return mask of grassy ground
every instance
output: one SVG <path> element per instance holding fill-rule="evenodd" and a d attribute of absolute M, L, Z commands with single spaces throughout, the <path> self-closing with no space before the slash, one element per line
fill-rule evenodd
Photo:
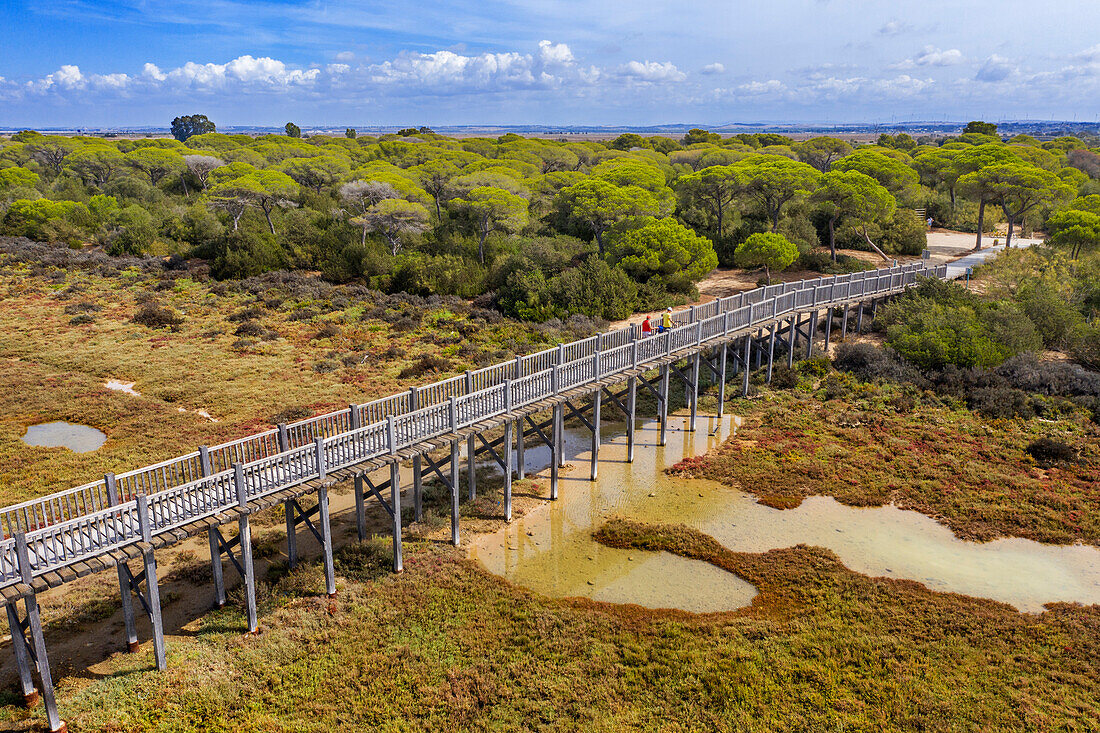
<path fill-rule="evenodd" d="M 912 582 L 867 578 L 847 570 L 826 550 L 802 547 L 756 555 L 727 552 L 714 541 L 685 528 L 640 526 L 619 521 L 600 529 L 598 539 L 612 546 L 668 551 L 715 564 L 752 581 L 761 592 L 751 607 L 739 612 L 701 616 L 542 598 L 489 576 L 457 552 L 432 543 L 408 543 L 404 574 L 389 575 L 384 543 L 346 548 L 339 556 L 340 593 L 333 601 L 320 595 L 324 580 L 313 565 L 261 587 L 263 634 L 243 637 L 240 608 L 230 607 L 203 617 L 191 632 L 171 638 L 168 673 L 153 673 L 147 644 L 139 655 L 116 655 L 86 674 L 69 675 L 61 683 L 62 707 L 74 730 L 147 731 L 329 731 L 338 729 L 556 731 L 1056 730 L 1093 731 L 1100 713 L 1095 694 L 1100 678 L 1100 610 L 1059 605 L 1040 616 L 1025 616 L 1000 603 L 931 592 Z M 9 705 L 0 714 L 17 718 L 26 714 Z"/>
<path fill-rule="evenodd" d="M 292 420 L 376 398 L 457 372 L 541 348 L 571 332 L 526 326 L 459 302 L 388 296 L 348 287 L 333 287 L 307 277 L 226 284 L 204 281 L 193 273 L 96 265 L 82 268 L 89 256 L 63 250 L 59 268 L 19 260 L 21 251 L 8 241 L 0 250 L 0 384 L 7 386 L 0 404 L 0 503 L 8 503 L 87 482 L 109 471 L 119 472 L 270 427 L 276 420 Z M 90 425 L 108 433 L 107 444 L 92 454 L 74 454 L 65 449 L 29 448 L 20 439 L 30 424 L 62 420 Z M 132 322 L 137 311 L 151 303 L 180 317 L 178 325 L 151 327 Z M 133 382 L 140 398 L 104 388 L 106 380 Z"/>
<path fill-rule="evenodd" d="M 338 597 L 324 598 L 321 568 L 310 562 L 289 575 L 280 559 L 283 534 L 276 511 L 257 518 L 255 532 L 260 571 L 261 635 L 246 637 L 239 593 L 220 611 L 203 613 L 211 588 L 202 546 L 159 555 L 167 614 L 186 619 L 170 628 L 168 672 L 154 673 L 149 642 L 136 655 L 120 654 L 117 590 L 111 573 L 84 579 L 63 597 L 46 596 L 48 639 L 62 713 L 74 731 L 328 731 L 340 729 L 546 731 L 936 731 L 1097 730 L 1100 717 L 1100 608 L 1059 605 L 1030 616 L 996 602 L 930 592 L 916 583 L 865 577 L 847 570 L 824 549 L 800 547 L 757 555 L 733 553 L 693 530 L 613 521 L 596 532 L 599 540 L 611 546 L 669 551 L 735 572 L 760 590 L 752 606 L 734 613 L 701 615 L 544 598 L 493 577 L 445 543 L 445 497 L 431 484 L 423 539 L 405 544 L 405 573 L 389 573 L 388 538 L 348 545 L 350 526 L 338 526 Z M 314 281 L 225 286 L 138 268 L 50 268 L 21 261 L 0 254 L 0 374 L 11 386 L 0 398 L 0 501 L 29 496 L 253 430 L 270 422 L 388 393 L 432 366 L 421 355 L 439 355 L 441 373 L 532 348 L 558 335 L 497 321 L 468 305 L 366 298 L 352 289 L 319 287 Z M 1050 422 L 983 421 L 972 413 L 894 388 L 845 383 L 826 389 L 805 379 L 802 387 L 730 403 L 746 420 L 737 438 L 708 460 L 680 465 L 679 470 L 737 483 L 775 505 L 790 506 L 811 493 L 828 493 L 855 505 L 897 502 L 939 517 L 961 535 L 979 539 L 1006 533 L 1048 541 L 1097 543 L 1097 428 L 1075 414 Z M 57 418 L 106 429 L 110 438 L 102 450 L 81 456 L 24 446 L 18 439 L 27 424 Z M 1082 462 L 1043 469 L 1022 451 L 1041 434 L 1078 446 Z M 463 532 L 490 531 L 499 525 L 497 498 L 486 476 L 476 502 L 463 504 Z M 26 712 L 12 689 L 0 692 L 0 727 L 33 727 L 42 721 L 41 708 Z M 131 321 L 147 298 L 182 315 L 178 327 L 150 328 Z M 520 485 L 519 512 L 535 506 L 546 487 Z M 135 382 L 140 399 L 102 388 L 112 378 Z M 84 325 L 69 322 L 83 312 L 95 319 Z"/>
<path fill-rule="evenodd" d="M 897 385 L 868 384 L 836 374 L 825 388 L 804 379 L 798 389 L 767 391 L 760 400 L 737 400 L 730 409 L 745 418 L 737 436 L 709 455 L 685 461 L 669 470 L 682 475 L 713 479 L 755 494 L 763 503 L 780 508 L 797 506 L 806 495 L 829 495 L 848 505 L 875 506 L 892 503 L 927 514 L 950 526 L 959 537 L 984 541 L 1000 536 L 1017 536 L 1045 542 L 1100 544 L 1100 428 L 1083 412 L 1066 414 L 1055 420 L 985 420 L 968 409 L 941 404 L 940 400 Z M 1039 437 L 1055 438 L 1077 448 L 1080 459 L 1070 464 L 1041 466 L 1026 453 L 1027 446 Z"/>

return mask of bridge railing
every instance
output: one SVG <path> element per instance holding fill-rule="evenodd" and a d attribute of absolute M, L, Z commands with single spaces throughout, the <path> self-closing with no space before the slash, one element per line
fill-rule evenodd
<path fill-rule="evenodd" d="M 774 285 L 714 301 L 692 311 L 680 311 L 675 320 L 681 324 L 656 337 L 640 339 L 631 327 L 543 351 L 372 402 L 310 418 L 209 448 L 204 466 L 203 450 L 54 494 L 0 509 L 0 583 L 13 582 L 17 574 L 12 536 L 20 532 L 38 544 L 31 561 L 39 575 L 80 552 L 92 552 L 118 540 L 121 525 L 107 520 L 134 514 L 137 495 L 148 495 L 153 532 L 162 532 L 235 505 L 236 467 L 240 465 L 247 497 L 254 498 L 319 476 L 322 463 L 329 468 L 353 465 L 519 407 L 624 370 L 709 341 L 796 310 L 892 292 L 913 284 L 920 275 L 945 278 L 948 267 L 925 268 L 916 263 L 883 270 Z M 414 393 L 417 409 L 410 410 Z"/>

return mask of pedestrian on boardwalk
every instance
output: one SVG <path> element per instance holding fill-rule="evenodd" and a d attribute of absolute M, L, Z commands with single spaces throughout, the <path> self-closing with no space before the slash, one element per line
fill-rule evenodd
<path fill-rule="evenodd" d="M 668 307 L 662 315 L 661 325 L 659 331 L 663 332 L 673 327 L 672 314 L 672 308 Z"/>
<path fill-rule="evenodd" d="M 650 316 L 647 314 L 641 326 L 641 332 L 643 338 L 652 335 L 653 329 L 650 320 Z"/>

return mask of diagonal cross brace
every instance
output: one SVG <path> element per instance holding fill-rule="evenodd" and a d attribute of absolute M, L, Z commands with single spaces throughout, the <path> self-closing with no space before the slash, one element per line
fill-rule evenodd
<path fill-rule="evenodd" d="M 287 503 L 295 509 L 296 514 L 292 524 L 295 528 L 300 524 L 304 524 L 310 531 L 318 542 L 323 545 L 324 541 L 322 534 L 315 526 L 309 518 L 318 513 L 320 509 L 320 503 L 309 510 L 303 510 L 297 499 L 289 499 Z"/>
<path fill-rule="evenodd" d="M 388 480 L 377 486 L 364 474 L 363 479 L 367 489 L 367 493 L 376 498 L 390 517 L 394 518 L 394 512 L 393 508 L 387 500 L 382 496 L 381 489 L 389 488 L 390 483 Z"/>
<path fill-rule="evenodd" d="M 488 441 L 483 437 L 481 433 L 477 433 L 477 437 L 484 447 L 485 451 L 489 453 L 502 470 L 507 470 L 508 468 L 504 460 L 496 450 L 493 444 L 498 444 L 503 445 L 503 437 L 497 440 L 492 441 Z"/>
<path fill-rule="evenodd" d="M 238 535 L 227 541 L 221 533 L 219 528 L 213 527 L 212 531 L 218 546 L 219 553 L 226 555 L 242 579 L 245 575 L 245 571 L 232 549 L 240 544 L 240 536 Z"/>
<path fill-rule="evenodd" d="M 586 417 L 583 410 L 578 410 L 569 400 L 565 400 L 562 404 L 569 409 L 571 415 L 580 420 L 590 431 L 595 429 L 593 422 Z"/>

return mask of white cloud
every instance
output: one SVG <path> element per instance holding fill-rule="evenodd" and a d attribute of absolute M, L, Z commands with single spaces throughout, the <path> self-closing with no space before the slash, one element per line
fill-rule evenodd
<path fill-rule="evenodd" d="M 104 75 L 92 75 L 91 80 L 93 85 L 102 88 L 119 90 L 128 86 L 130 82 L 130 77 L 124 73 L 115 73 Z"/>
<path fill-rule="evenodd" d="M 933 46 L 925 46 L 923 50 L 913 58 L 909 58 L 888 67 L 895 70 L 908 70 L 920 67 L 944 67 L 957 65 L 963 63 L 966 59 L 959 49 L 942 50 Z"/>
<path fill-rule="evenodd" d="M 355 54 L 350 51 L 343 51 L 336 54 L 335 59 L 338 61 L 345 62 L 353 60 L 355 58 Z"/>
<path fill-rule="evenodd" d="M 758 96 L 773 95 L 783 93 L 787 91 L 786 85 L 779 81 L 773 79 L 765 82 L 754 81 L 738 86 L 737 91 L 746 96 Z"/>
<path fill-rule="evenodd" d="M 906 22 L 895 20 L 891 20 L 886 23 L 877 30 L 878 35 L 887 36 L 894 36 L 903 34 L 912 30 L 913 26 Z"/>
<path fill-rule="evenodd" d="M 641 81 L 654 83 L 683 82 L 687 75 L 682 72 L 671 62 L 631 61 L 619 67 L 620 75 Z"/>
<path fill-rule="evenodd" d="M 330 74 L 345 74 L 349 72 L 351 68 L 348 64 L 340 63 L 334 63 L 326 65 L 326 71 Z"/>
<path fill-rule="evenodd" d="M 1010 64 L 1008 59 L 995 54 L 988 58 L 976 74 L 975 79 L 979 81 L 988 82 L 997 82 L 1002 81 L 1014 73 L 1015 67 Z"/>
<path fill-rule="evenodd" d="M 83 84 L 84 78 L 78 66 L 74 65 L 62 65 L 58 72 L 49 76 L 59 85 L 65 87 L 77 87 Z"/>
<path fill-rule="evenodd" d="M 565 66 L 572 65 L 575 60 L 570 48 L 566 44 L 562 43 L 555 44 L 548 40 L 543 40 L 539 42 L 539 60 L 546 66 Z"/>
<path fill-rule="evenodd" d="M 722 74 L 726 71 L 724 64 L 716 62 L 705 66 L 701 69 L 701 73 L 707 75 Z"/>
<path fill-rule="evenodd" d="M 155 81 L 164 81 L 167 77 L 156 64 L 146 62 L 143 67 L 143 75 L 148 78 Z"/>

